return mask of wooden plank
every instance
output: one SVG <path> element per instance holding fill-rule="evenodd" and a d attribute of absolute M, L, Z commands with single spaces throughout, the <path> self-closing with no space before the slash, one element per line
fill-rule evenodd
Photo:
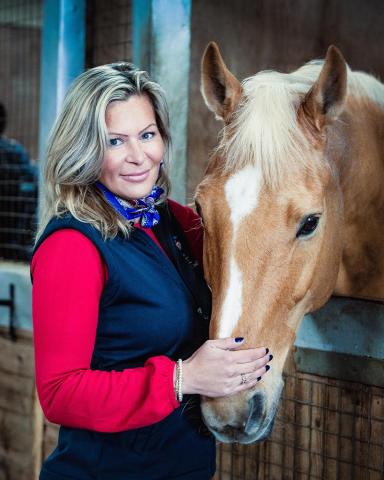
<path fill-rule="evenodd" d="M 133 39 L 135 32 L 131 32 L 137 20 L 132 18 L 131 7 L 134 3 L 129 0 L 120 0 L 117 2 L 107 2 L 104 0 L 95 0 L 87 3 L 87 66 L 91 67 L 113 62 L 124 61 L 132 61 L 142 69 L 148 69 L 144 63 L 132 58 L 132 43 L 141 43 L 142 47 L 149 53 L 149 42 L 145 37 Z M 148 4 L 150 5 L 149 0 L 141 0 L 142 8 L 141 12 L 143 16 Z M 120 19 L 116 23 L 116 17 Z"/>
<path fill-rule="evenodd" d="M 232 445 L 232 475 L 234 479 L 234 480 L 243 479 L 244 477 L 244 466 L 245 448 L 243 445 L 237 444 L 236 443 Z"/>
<path fill-rule="evenodd" d="M 291 399 L 291 407 L 293 414 L 293 419 L 291 414 L 291 419 L 286 419 L 293 424 L 288 426 L 291 431 L 292 429 L 293 437 L 289 442 L 293 447 L 292 479 L 296 480 L 301 473 L 308 471 L 309 465 L 309 420 L 307 416 L 311 412 L 302 404 L 307 403 L 310 396 L 308 389 L 310 389 L 311 384 L 304 381 L 299 381 L 298 374 L 292 374 L 291 381 L 286 383 L 287 396 Z M 290 362 L 290 368 L 293 373 L 294 370 Z M 291 362 L 291 358 L 288 360 Z"/>
<path fill-rule="evenodd" d="M 324 427 L 326 433 L 324 441 L 324 473 L 326 479 L 333 480 L 337 480 L 337 466 L 339 434 L 339 415 L 340 389 L 332 385 L 326 385 L 325 398 Z"/>
<path fill-rule="evenodd" d="M 225 474 L 231 474 L 232 462 L 232 449 L 230 445 L 226 444 L 222 444 L 220 445 L 221 455 L 220 457 L 221 461 L 221 466 L 220 470 L 222 475 Z"/>
<path fill-rule="evenodd" d="M 36 477 L 35 467 L 36 453 L 34 446 L 36 427 L 33 405 L 35 396 L 34 389 L 34 361 L 32 333 L 28 331 L 18 330 L 16 342 L 10 339 L 8 329 L 1 327 L 0 332 L 0 457 L 0 478 L 13 479 L 25 479 L 30 480 Z"/>
<path fill-rule="evenodd" d="M 18 452 L 11 450 L 5 450 L 0 447 L 0 480 L 31 480 L 31 472 L 33 471 L 33 467 L 30 456 L 25 454 L 25 452 Z"/>
<path fill-rule="evenodd" d="M 282 396 L 283 396 L 283 400 L 280 411 L 281 418 L 280 416 L 282 434 L 281 439 L 281 446 L 283 455 L 282 462 L 285 472 L 284 479 L 289 480 L 294 480 L 294 473 L 296 456 L 296 430 L 295 426 L 297 413 L 296 409 L 297 393 L 297 381 L 294 363 L 289 356 L 284 370 L 287 376 L 285 379 L 285 385 Z"/>
<path fill-rule="evenodd" d="M 6 334 L 3 328 L 0 337 L 0 372 L 2 372 L 14 374 L 21 378 L 26 377 L 34 377 L 34 356 L 33 345 L 31 336 L 24 336 L 16 341 L 15 342 L 7 338 L 7 332 Z"/>
<path fill-rule="evenodd" d="M 384 396 L 380 396 L 376 390 L 371 398 L 370 407 L 371 431 L 368 448 L 368 462 L 372 469 L 379 470 L 384 467 Z M 374 475 L 372 471 L 370 475 Z"/>
<path fill-rule="evenodd" d="M 311 400 L 312 406 L 312 410 L 310 430 L 310 476 L 322 478 L 323 472 L 323 464 L 321 455 L 323 451 L 324 441 L 324 422 L 325 422 L 323 406 L 324 406 L 325 393 L 325 386 L 320 383 L 313 382 L 312 389 L 312 396 Z"/>
<path fill-rule="evenodd" d="M 43 458 L 44 438 L 44 417 L 38 398 L 36 390 L 34 390 L 33 407 L 33 438 L 31 451 L 32 455 L 33 467 L 33 480 L 38 480 Z"/>
<path fill-rule="evenodd" d="M 18 414 L 20 413 L 6 412 L 0 409 L 0 429 L 1 433 L 0 440 L 0 448 L 7 450 L 11 450 L 25 454 L 30 451 L 31 444 L 33 436 L 33 424 L 32 420 L 29 416 Z"/>
<path fill-rule="evenodd" d="M 253 480 L 258 479 L 258 462 L 257 458 L 260 447 L 260 444 L 250 444 L 244 449 L 245 453 L 245 471 L 244 480 Z"/>
<path fill-rule="evenodd" d="M 269 456 L 269 472 L 268 477 L 272 480 L 281 480 L 283 473 L 283 450 L 280 444 L 276 443 L 272 441 L 268 442 Z"/>
<path fill-rule="evenodd" d="M 0 376 L 0 409 L 10 412 L 21 413 L 29 416 L 32 412 L 32 400 L 34 393 L 34 380 L 31 378 L 23 378 L 21 379 L 17 376 L 3 372 Z"/>

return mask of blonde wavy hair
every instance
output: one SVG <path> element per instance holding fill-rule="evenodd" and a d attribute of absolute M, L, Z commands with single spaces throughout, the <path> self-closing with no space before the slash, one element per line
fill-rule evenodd
<path fill-rule="evenodd" d="M 53 217 L 61 217 L 69 213 L 78 220 L 92 225 L 101 232 L 104 239 L 115 237 L 119 233 L 129 237 L 131 226 L 107 202 L 95 183 L 100 177 L 102 163 L 107 146 L 107 129 L 105 121 L 106 108 L 111 102 L 126 100 L 133 95 L 146 95 L 152 103 L 158 128 L 165 145 L 165 154 L 157 183 L 165 192 L 157 203 L 163 203 L 168 195 L 170 187 L 168 172 L 171 142 L 168 109 L 163 89 L 155 82 L 151 81 L 147 73 L 128 63 L 122 62 L 95 67 L 84 72 L 73 82 L 66 95 L 61 112 L 58 117 L 48 140 L 46 162 L 44 173 L 45 184 L 40 223 L 36 237 L 37 241 Z"/>

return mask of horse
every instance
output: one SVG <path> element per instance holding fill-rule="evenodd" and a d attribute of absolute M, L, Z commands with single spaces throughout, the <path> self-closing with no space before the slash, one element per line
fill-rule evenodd
<path fill-rule="evenodd" d="M 311 61 L 290 74 L 264 70 L 241 82 L 227 69 L 217 44 L 210 42 L 202 56 L 201 89 L 207 107 L 224 123 L 218 143 L 209 160 L 205 174 L 195 193 L 195 205 L 204 225 L 204 274 L 212 292 L 212 314 L 210 326 L 210 339 L 244 336 L 244 348 L 260 345 L 268 346 L 274 355 L 271 370 L 250 390 L 228 397 L 201 399 L 203 420 L 219 441 L 247 444 L 265 439 L 271 431 L 283 385 L 283 368 L 303 315 L 321 307 L 333 295 L 375 298 L 384 298 L 384 251 L 382 245 L 384 231 L 384 85 L 371 75 L 351 70 L 336 46 L 330 46 L 323 61 Z"/>

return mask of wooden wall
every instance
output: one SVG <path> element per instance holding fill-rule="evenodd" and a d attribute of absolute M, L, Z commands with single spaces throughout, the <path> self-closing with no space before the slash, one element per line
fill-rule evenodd
<path fill-rule="evenodd" d="M 0 327 L 0 480 L 33 480 L 41 460 L 42 422 L 42 415 L 37 403 L 34 385 L 34 364 L 32 336 L 29 332 L 18 332 L 18 339 L 15 343 L 9 337 L 7 329 Z"/>
<path fill-rule="evenodd" d="M 384 476 L 384 389 L 296 372 L 291 359 L 285 368 L 286 380 L 278 415 L 270 438 L 262 443 L 253 445 L 233 445 L 223 444 L 219 446 L 217 458 L 218 468 L 215 480 L 382 480 Z"/>
<path fill-rule="evenodd" d="M 265 69 L 275 69 L 289 72 L 311 59 L 323 57 L 329 44 L 335 44 L 340 48 L 351 67 L 373 73 L 384 79 L 384 2 L 379 0 L 238 0 L 192 0 L 191 36 L 191 63 L 189 109 L 188 150 L 188 200 L 192 199 L 194 189 L 202 177 L 207 161 L 208 153 L 216 143 L 216 138 L 221 125 L 206 108 L 200 93 L 200 60 L 205 47 L 209 41 L 214 40 L 219 44 L 225 61 L 232 72 L 240 79 L 247 77 Z"/>
<path fill-rule="evenodd" d="M 86 68 L 92 67 L 108 63 L 119 61 L 131 61 L 132 42 L 131 37 L 131 32 L 132 28 L 131 21 L 131 0 L 91 0 L 87 0 L 86 45 Z"/>

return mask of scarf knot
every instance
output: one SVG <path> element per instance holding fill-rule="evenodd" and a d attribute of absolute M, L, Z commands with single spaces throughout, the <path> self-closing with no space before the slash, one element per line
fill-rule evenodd
<path fill-rule="evenodd" d="M 160 187 L 155 185 L 149 194 L 143 198 L 131 200 L 126 200 L 114 194 L 109 190 L 100 182 L 96 182 L 96 186 L 103 192 L 104 196 L 110 205 L 121 215 L 128 220 L 133 220 L 138 218 L 142 227 L 150 228 L 159 223 L 160 217 L 159 213 L 156 208 L 156 202 L 165 191 Z"/>

